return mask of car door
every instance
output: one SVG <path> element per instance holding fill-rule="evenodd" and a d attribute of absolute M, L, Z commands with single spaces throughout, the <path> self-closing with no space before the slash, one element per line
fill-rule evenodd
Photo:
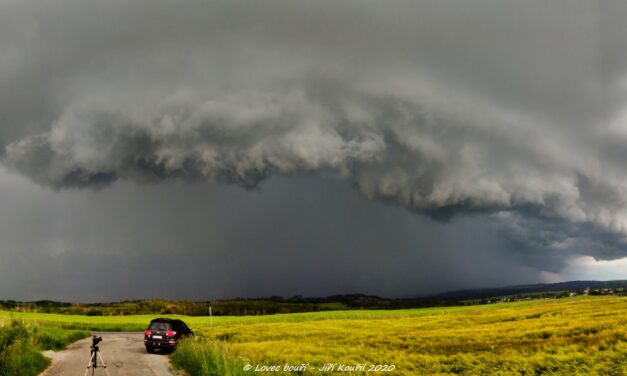
<path fill-rule="evenodd" d="M 193 336 L 194 334 L 192 330 L 183 322 L 182 323 L 183 325 L 187 336 Z"/>
<path fill-rule="evenodd" d="M 186 337 L 189 336 L 191 331 L 190 330 L 185 323 L 181 320 L 177 320 L 177 323 L 180 329 L 181 335 L 182 337 Z"/>

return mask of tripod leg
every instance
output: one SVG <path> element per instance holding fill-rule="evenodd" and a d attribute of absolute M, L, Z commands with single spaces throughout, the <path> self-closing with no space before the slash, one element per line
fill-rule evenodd
<path fill-rule="evenodd" d="M 100 360 L 107 376 L 110 376 L 107 369 L 106 363 L 105 363 L 103 358 L 101 354 L 98 351 L 98 355 L 100 358 Z"/>
<path fill-rule="evenodd" d="M 89 362 L 86 368 L 86 370 L 84 376 L 87 376 L 89 369 L 92 366 L 95 355 L 96 354 L 92 352 Z"/>

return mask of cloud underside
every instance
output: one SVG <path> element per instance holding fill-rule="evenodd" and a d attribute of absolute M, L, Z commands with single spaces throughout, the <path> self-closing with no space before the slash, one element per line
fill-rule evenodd
<path fill-rule="evenodd" d="M 151 12 L 113 7 L 98 10 L 113 18 L 111 24 L 100 22 L 90 7 L 77 6 L 79 22 L 64 24 L 51 20 L 60 10 L 52 8 L 50 14 L 19 5 L 6 5 L 32 23 L 1 25 L 25 41 L 25 49 L 12 49 L 7 37 L 0 37 L 0 48 L 14 52 L 2 60 L 0 89 L 29 84 L 38 92 L 10 95 L 3 124 L 4 164 L 40 184 L 57 188 L 104 188 L 119 179 L 151 184 L 170 179 L 218 180 L 253 188 L 270 175 L 335 174 L 367 198 L 395 203 L 443 221 L 470 213 L 490 218 L 515 245 L 547 252 L 574 252 L 604 259 L 627 257 L 626 178 L 622 165 L 627 148 L 627 128 L 623 123 L 622 57 L 609 54 L 611 61 L 603 63 L 599 57 L 610 44 L 600 19 L 607 15 L 597 6 L 579 3 L 580 16 L 565 16 L 547 5 L 497 6 L 498 17 L 486 18 L 474 7 L 456 12 L 434 3 L 399 4 L 397 10 L 385 12 L 374 3 L 355 13 L 341 5 L 326 3 L 299 7 L 278 2 L 257 14 L 238 4 L 189 4 L 202 10 L 172 9 L 162 2 L 151 6 Z M 347 14 L 365 22 L 356 30 L 345 20 Z M 173 34 L 160 29 L 158 19 L 165 29 L 175 26 Z M 235 25 L 225 22 L 219 15 L 228 15 Z M 52 54 L 49 43 L 59 48 Z"/>

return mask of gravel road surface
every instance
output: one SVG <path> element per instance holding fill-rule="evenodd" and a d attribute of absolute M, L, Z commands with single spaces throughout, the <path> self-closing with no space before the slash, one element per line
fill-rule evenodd
<path fill-rule="evenodd" d="M 102 336 L 103 340 L 99 345 L 101 354 L 107 366 L 107 370 L 111 376 L 135 376 L 180 376 L 185 374 L 181 372 L 174 372 L 171 368 L 168 356 L 161 354 L 147 354 L 143 344 L 143 333 L 115 332 L 92 333 L 92 334 Z M 67 349 L 59 352 L 47 351 L 43 353 L 52 359 L 52 365 L 39 376 L 63 376 L 84 375 L 90 359 L 90 353 L 91 337 L 71 344 Z M 97 368 L 94 375 L 106 375 L 104 368 Z M 91 368 L 88 374 L 92 375 Z"/>

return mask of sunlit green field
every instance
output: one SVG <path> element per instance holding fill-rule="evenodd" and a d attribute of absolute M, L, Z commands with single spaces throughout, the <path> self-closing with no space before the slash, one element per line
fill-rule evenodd
<path fill-rule="evenodd" d="M 416 375 L 449 375 L 458 374 L 481 375 L 544 375 L 548 374 L 571 375 L 627 375 L 627 297 L 599 296 L 474 306 L 390 311 L 346 311 L 243 317 L 182 317 L 196 332 L 197 340 L 186 343 L 173 356 L 173 362 L 195 374 L 252 374 L 242 371 L 243 365 L 297 365 L 308 363 L 306 374 L 325 374 L 314 369 L 328 363 L 351 365 L 364 364 L 394 365 L 394 371 L 389 374 Z M 28 321 L 53 322 L 62 327 L 77 329 L 143 330 L 154 315 L 117 317 L 96 317 L 0 312 L 0 320 L 14 316 Z"/>

